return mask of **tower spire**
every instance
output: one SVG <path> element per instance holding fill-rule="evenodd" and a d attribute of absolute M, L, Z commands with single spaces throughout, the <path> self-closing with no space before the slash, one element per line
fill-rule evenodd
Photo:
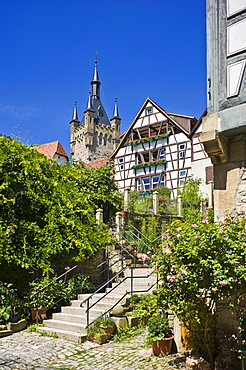
<path fill-rule="evenodd" d="M 100 88 L 101 82 L 100 84 L 99 78 L 97 66 L 97 60 L 95 60 L 93 79 L 91 82 L 92 88 L 92 98 L 95 98 L 100 100 Z"/>
<path fill-rule="evenodd" d="M 120 119 L 119 113 L 118 110 L 117 98 L 115 98 L 114 110 L 112 118 L 113 120 L 115 118 Z"/>
<path fill-rule="evenodd" d="M 85 112 L 87 111 L 91 111 L 94 112 L 93 107 L 92 109 L 91 95 L 89 91 L 88 101 L 87 102 L 87 106 Z"/>
<path fill-rule="evenodd" d="M 75 101 L 73 110 L 72 121 L 70 122 L 77 121 L 79 122 L 78 118 L 77 105 L 77 101 Z"/>

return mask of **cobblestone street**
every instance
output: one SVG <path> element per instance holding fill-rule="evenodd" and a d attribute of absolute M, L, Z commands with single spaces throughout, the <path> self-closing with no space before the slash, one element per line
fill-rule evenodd
<path fill-rule="evenodd" d="M 151 348 L 144 348 L 144 335 L 135 337 L 129 341 L 125 341 L 120 343 L 108 343 L 100 345 L 90 342 L 86 342 L 83 344 L 77 344 L 64 340 L 46 336 L 42 336 L 37 333 L 30 333 L 23 331 L 0 339 L 0 370 L 26 369 L 30 370 L 59 369 L 73 369 L 98 370 L 102 369 L 107 370 L 131 370 L 142 369 L 146 370 L 159 369 L 186 369 L 182 359 L 179 355 L 173 355 L 165 357 L 156 357 L 151 354 Z"/>

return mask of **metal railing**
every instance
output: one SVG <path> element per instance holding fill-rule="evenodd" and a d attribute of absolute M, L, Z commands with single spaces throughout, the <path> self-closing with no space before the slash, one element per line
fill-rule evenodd
<path fill-rule="evenodd" d="M 82 307 L 86 302 L 86 311 L 85 309 L 87 327 L 91 325 L 92 324 L 94 320 L 90 322 L 90 310 L 104 298 L 110 294 L 118 287 L 122 284 L 128 279 L 130 279 L 130 291 L 128 291 L 121 296 L 111 307 L 102 314 L 102 316 L 108 313 L 109 312 L 117 305 L 128 295 L 130 295 L 140 293 L 146 293 L 152 289 L 156 284 L 158 288 L 159 276 L 158 278 L 158 273 L 156 273 L 156 281 L 146 290 L 134 290 L 134 282 L 133 284 L 134 279 L 145 278 L 147 278 L 153 274 L 153 273 L 148 276 L 134 276 L 133 273 L 133 268 L 128 266 L 124 268 L 115 275 L 110 279 L 110 282 L 113 282 L 117 276 L 121 275 L 123 273 L 129 268 L 131 272 L 131 276 L 126 276 L 118 283 L 108 291 L 104 293 L 104 295 L 99 298 L 93 303 L 90 306 L 90 301 L 94 296 L 95 294 L 99 293 L 99 289 L 94 292 L 80 303 L 80 307 Z M 104 286 L 106 287 L 107 282 Z"/>

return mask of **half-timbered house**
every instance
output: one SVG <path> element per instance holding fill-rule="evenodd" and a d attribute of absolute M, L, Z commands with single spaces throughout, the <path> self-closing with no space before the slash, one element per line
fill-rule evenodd
<path fill-rule="evenodd" d="M 148 97 L 143 104 L 129 128 L 124 134 L 120 143 L 114 152 L 111 157 L 114 161 L 115 167 L 115 180 L 118 182 L 120 191 L 126 188 L 140 191 L 147 192 L 158 187 L 165 186 L 171 189 L 173 198 L 177 195 L 177 190 L 191 174 L 192 141 L 189 137 L 197 122 L 196 118 L 190 116 L 171 113 L 167 112 Z"/>

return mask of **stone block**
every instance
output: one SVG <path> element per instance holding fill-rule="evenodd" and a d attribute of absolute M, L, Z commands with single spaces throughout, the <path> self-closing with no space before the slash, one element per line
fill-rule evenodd
<path fill-rule="evenodd" d="M 7 325 L 7 329 L 13 332 L 17 332 L 22 330 L 26 328 L 27 324 L 26 320 L 24 319 L 21 320 L 16 323 L 14 323 L 8 322 Z"/>

